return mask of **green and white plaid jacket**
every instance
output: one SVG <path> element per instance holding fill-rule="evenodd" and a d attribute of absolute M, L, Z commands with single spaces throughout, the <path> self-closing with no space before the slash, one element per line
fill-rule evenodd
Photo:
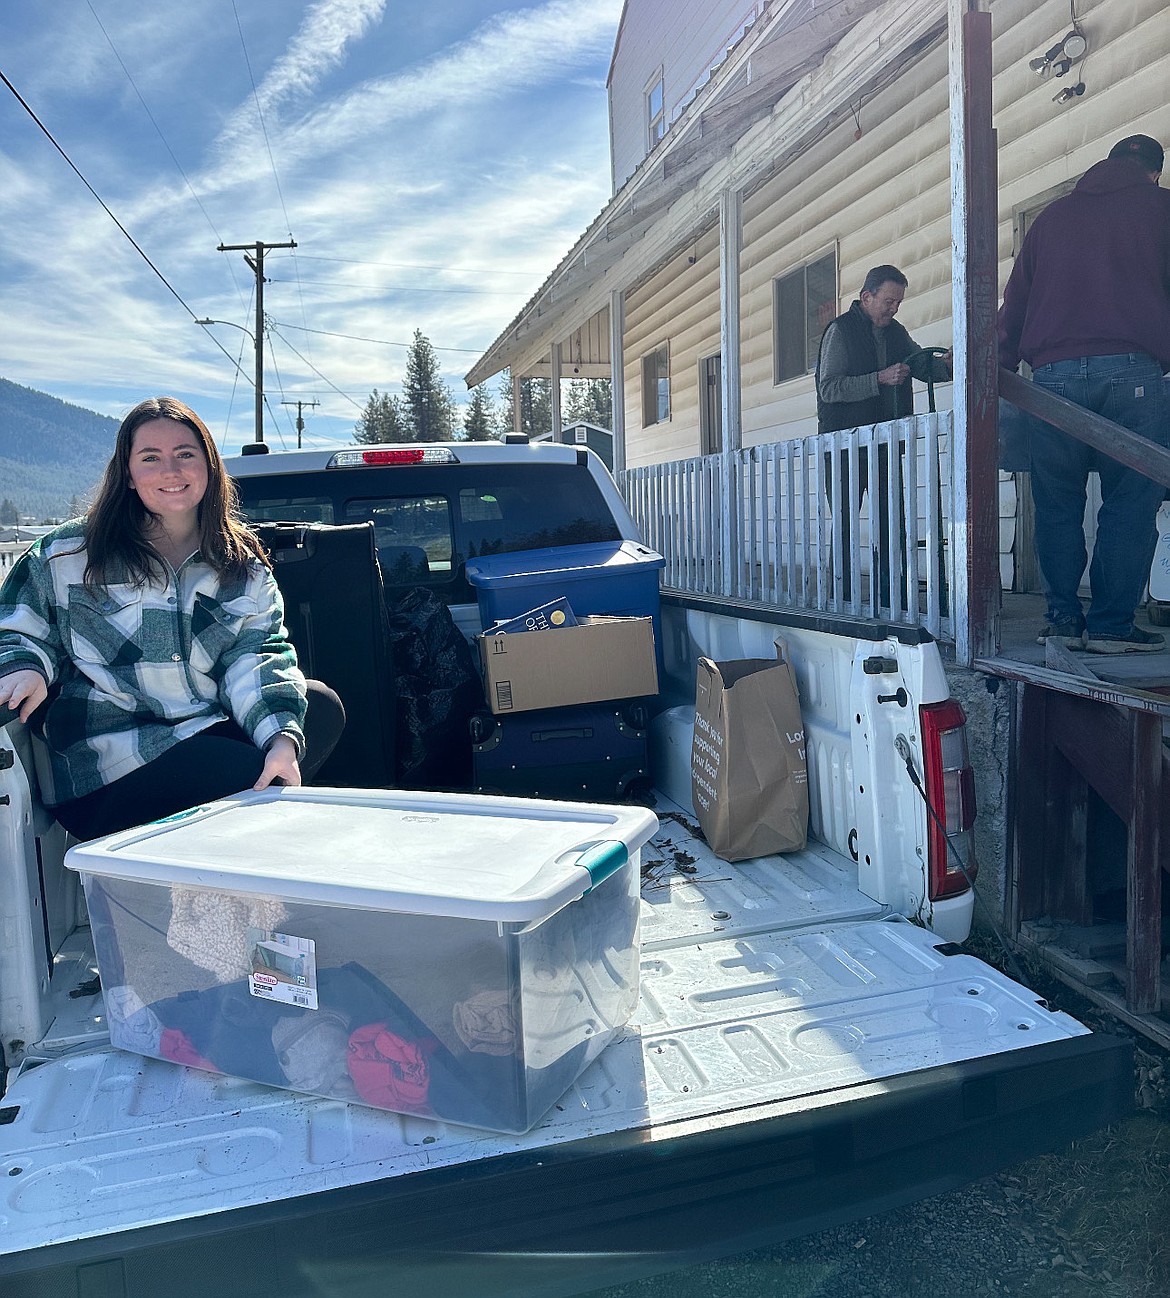
<path fill-rule="evenodd" d="M 31 667 L 59 688 L 45 718 L 45 737 L 51 752 L 56 802 L 70 801 L 114 781 L 206 728 L 231 717 L 262 749 L 279 732 L 289 733 L 303 752 L 305 684 L 283 624 L 283 603 L 270 570 L 253 560 L 244 579 L 224 581 L 196 553 L 164 584 L 154 583 L 138 588 L 114 574 L 107 587 L 94 593 L 84 587 L 84 523 L 73 520 L 39 539 L 19 560 L 0 589 L 0 676 Z"/>

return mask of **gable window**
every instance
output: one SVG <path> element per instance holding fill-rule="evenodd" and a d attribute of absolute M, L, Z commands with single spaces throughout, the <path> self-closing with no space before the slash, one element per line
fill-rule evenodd
<path fill-rule="evenodd" d="M 669 350 L 668 344 L 664 343 L 642 358 L 642 395 L 643 427 L 670 420 Z"/>
<path fill-rule="evenodd" d="M 837 275 L 836 248 L 830 252 L 798 267 L 773 281 L 774 305 L 774 383 L 778 384 L 813 371 L 816 366 L 821 338 L 827 325 L 837 314 Z"/>
<path fill-rule="evenodd" d="M 647 130 L 647 152 L 652 150 L 665 133 L 666 126 L 664 102 L 664 83 L 663 74 L 660 69 L 645 91 L 645 99 Z"/>

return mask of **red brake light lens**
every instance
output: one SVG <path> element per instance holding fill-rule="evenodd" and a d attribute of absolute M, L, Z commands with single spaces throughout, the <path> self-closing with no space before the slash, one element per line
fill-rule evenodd
<path fill-rule="evenodd" d="M 350 449 L 337 452 L 330 458 L 327 468 L 371 466 L 388 466 L 422 464 L 458 463 L 458 458 L 449 448 L 442 446 L 417 446 L 413 445 L 393 448 L 383 447 L 376 449 Z"/>
<path fill-rule="evenodd" d="M 958 895 L 967 890 L 978 871 L 972 832 L 976 814 L 974 772 L 968 757 L 965 713 L 957 700 L 950 699 L 939 703 L 922 705 L 920 709 L 924 750 L 925 792 L 942 825 L 931 818 L 928 825 L 928 875 L 930 900 L 940 900 Z"/>

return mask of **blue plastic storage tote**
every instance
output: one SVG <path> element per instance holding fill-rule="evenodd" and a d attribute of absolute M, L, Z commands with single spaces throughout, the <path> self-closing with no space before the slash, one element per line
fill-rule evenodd
<path fill-rule="evenodd" d="M 654 621 L 656 652 L 661 660 L 659 582 L 665 561 L 661 555 L 637 541 L 624 540 L 520 551 L 467 560 L 465 574 L 477 593 L 481 619 L 485 630 L 500 620 L 518 616 L 563 594 L 575 615 L 650 616 Z"/>

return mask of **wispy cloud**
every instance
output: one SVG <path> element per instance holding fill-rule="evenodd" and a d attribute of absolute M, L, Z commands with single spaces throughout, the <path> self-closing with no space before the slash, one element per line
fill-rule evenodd
<path fill-rule="evenodd" d="M 220 151 L 226 151 L 255 134 L 257 105 L 266 122 L 270 117 L 275 126 L 278 112 L 287 105 L 302 101 L 318 87 L 325 75 L 342 65 L 347 47 L 365 36 L 372 26 L 380 20 L 385 8 L 385 0 L 323 0 L 311 8 L 283 54 L 256 85 L 255 104 L 247 102 L 234 113 L 217 142 Z"/>
<path fill-rule="evenodd" d="M 251 328 L 252 275 L 239 253 L 217 253 L 216 242 L 283 241 L 290 224 L 298 251 L 270 256 L 265 305 L 288 345 L 273 334 L 266 381 L 277 403 L 282 395 L 317 397 L 314 425 L 348 434 L 358 402 L 401 381 L 404 348 L 331 337 L 338 333 L 404 343 L 421 327 L 438 348 L 484 349 L 515 313 L 609 196 L 604 78 L 620 11 L 620 0 L 584 6 L 564 0 L 493 13 L 488 0 L 461 30 L 441 4 L 429 21 L 451 28 L 418 59 L 402 47 L 404 25 L 382 0 L 323 0 L 302 9 L 235 0 L 256 82 L 255 95 L 244 68 L 240 34 L 221 0 L 166 0 L 158 12 L 130 0 L 88 0 L 62 11 L 53 44 L 33 18 L 0 13 L 0 66 L 20 65 L 58 140 L 194 313 Z M 147 392 L 173 390 L 225 419 L 236 375 L 229 360 L 176 302 L 14 103 L 0 106 L 0 213 L 8 254 L 0 271 L 0 375 L 117 414 Z M 166 140 L 165 148 L 92 18 L 97 10 Z M 458 392 L 475 353 L 439 350 L 444 374 Z M 239 329 L 215 327 L 220 343 L 251 372 L 250 340 Z M 237 389 L 232 420 L 243 429 L 251 422 L 251 389 Z"/>

